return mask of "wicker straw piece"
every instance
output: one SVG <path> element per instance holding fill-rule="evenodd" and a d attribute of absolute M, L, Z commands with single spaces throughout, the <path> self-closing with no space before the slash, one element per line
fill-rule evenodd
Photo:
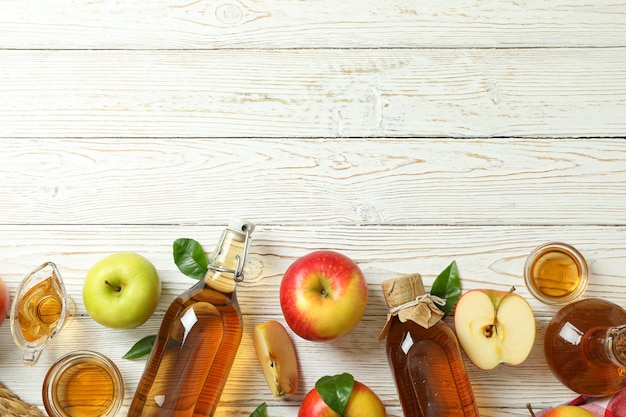
<path fill-rule="evenodd" d="M 44 417 L 43 412 L 37 407 L 24 402 L 14 393 L 0 382 L 0 416 L 5 417 L 13 416 L 18 417 Z"/>

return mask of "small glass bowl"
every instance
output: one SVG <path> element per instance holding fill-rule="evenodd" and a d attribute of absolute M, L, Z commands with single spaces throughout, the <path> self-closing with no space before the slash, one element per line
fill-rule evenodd
<path fill-rule="evenodd" d="M 83 350 L 70 353 L 57 360 L 48 371 L 45 377 L 42 390 L 44 406 L 50 417 L 112 417 L 116 415 L 122 404 L 124 397 L 124 384 L 120 371 L 110 359 L 103 355 L 92 351 Z"/>
<path fill-rule="evenodd" d="M 547 242 L 535 248 L 527 258 L 524 269 L 525 284 L 533 296 L 543 303 L 550 305 L 564 305 L 577 299 L 585 292 L 588 282 L 588 267 L 586 261 L 579 251 L 570 245 L 560 242 Z"/>

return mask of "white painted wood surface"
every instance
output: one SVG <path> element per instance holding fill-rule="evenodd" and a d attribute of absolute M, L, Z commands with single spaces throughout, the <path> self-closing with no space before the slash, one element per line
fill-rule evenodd
<path fill-rule="evenodd" d="M 217 416 L 247 416 L 263 400 L 271 417 L 295 417 L 301 399 L 321 375 L 349 371 L 381 396 L 391 417 L 402 415 L 382 345 L 375 340 L 387 314 L 379 288 L 382 281 L 408 272 L 422 272 L 427 286 L 452 259 L 458 262 L 465 290 L 485 287 L 506 289 L 513 285 L 531 302 L 537 316 L 538 337 L 530 358 L 521 366 L 482 371 L 465 361 L 483 417 L 527 416 L 526 402 L 539 408 L 574 398 L 548 371 L 541 348 L 545 327 L 556 310 L 532 299 L 522 281 L 522 266 L 530 250 L 546 240 L 561 240 L 575 245 L 590 262 L 591 281 L 585 296 L 606 297 L 626 307 L 626 4 L 618 2 L 570 3 L 555 0 L 439 2 L 395 0 L 376 1 L 147 1 L 44 2 L 3 0 L 0 7 L 0 275 L 14 292 L 25 273 L 46 259 L 57 262 L 77 306 L 77 316 L 32 369 L 22 366 L 7 323 L 0 328 L 0 380 L 28 402 L 41 405 L 41 382 L 48 367 L 61 355 L 78 348 L 92 347 L 117 361 L 126 382 L 125 412 L 144 364 L 119 359 L 136 339 L 156 331 L 168 302 L 192 283 L 175 269 L 170 246 L 177 237 L 195 237 L 210 251 L 228 218 L 241 215 L 257 223 L 246 279 L 238 289 L 246 324 L 244 338 Z M 277 297 L 282 272 L 300 255 L 322 248 L 339 250 L 357 261 L 367 277 L 371 296 L 363 322 L 347 337 L 324 345 L 296 339 L 302 372 L 301 389 L 295 397 L 275 401 L 267 389 L 252 349 L 252 325 L 271 318 L 283 321 Z M 147 324 L 130 332 L 101 328 L 87 316 L 80 296 L 83 278 L 90 266 L 108 253 L 133 250 L 150 258 L 162 276 L 164 291 L 157 313 Z"/>

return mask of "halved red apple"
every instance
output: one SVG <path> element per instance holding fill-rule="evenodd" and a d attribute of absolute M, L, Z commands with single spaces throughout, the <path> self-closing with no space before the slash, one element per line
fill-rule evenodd
<path fill-rule="evenodd" d="M 501 363 L 517 365 L 523 362 L 529 355 L 534 344 L 536 335 L 536 326 L 534 313 L 529 303 L 512 289 L 507 292 L 499 290 L 485 289 L 478 289 L 469 291 L 462 295 L 458 301 L 455 312 L 455 328 L 458 340 L 470 360 L 478 367 L 485 370 L 493 369 Z"/>
<path fill-rule="evenodd" d="M 274 397 L 280 397 L 296 393 L 298 385 L 298 365 L 296 351 L 292 340 L 283 325 L 276 321 L 272 320 L 255 326 L 253 335 L 256 354 L 269 387 Z"/>

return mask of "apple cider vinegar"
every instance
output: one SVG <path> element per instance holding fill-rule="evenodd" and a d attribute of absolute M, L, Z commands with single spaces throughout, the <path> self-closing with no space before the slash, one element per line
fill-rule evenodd
<path fill-rule="evenodd" d="M 526 262 L 524 273 L 526 284 L 530 291 L 536 298 L 545 303 L 554 305 L 561 304 L 566 304 L 578 298 L 586 289 L 588 277 L 588 270 L 586 262 L 582 255 L 572 246 L 558 242 L 550 242 L 537 247 L 529 256 Z"/>
<path fill-rule="evenodd" d="M 388 359 L 396 384 L 404 417 L 479 417 L 471 385 L 466 372 L 458 342 L 452 330 L 437 317 L 432 321 L 429 313 L 424 316 L 423 312 L 427 310 L 437 314 L 434 309 L 439 309 L 426 294 L 419 274 L 413 274 L 383 282 L 383 290 L 390 312 L 387 323 L 380 338 L 386 337 L 386 348 Z"/>
<path fill-rule="evenodd" d="M 114 385 L 114 380 L 110 375 L 107 369 L 101 367 L 98 363 L 92 362 L 85 362 L 67 370 L 59 378 L 57 390 L 58 392 L 58 400 L 62 408 L 68 412 L 71 416 L 80 417 L 86 417 L 98 415 L 105 415 L 113 403 L 113 396 L 115 392 Z"/>
<path fill-rule="evenodd" d="M 34 286 L 27 291 L 19 301 L 18 308 L 18 322 L 24 339 L 29 342 L 34 342 L 44 337 L 48 337 L 56 327 L 61 315 L 63 308 L 62 296 L 61 291 L 53 276 Z"/>
<path fill-rule="evenodd" d="M 71 318 L 74 312 L 74 303 L 66 291 L 60 274 L 54 262 L 45 262 L 26 275 L 18 287 L 11 306 L 10 321 L 12 335 L 15 343 L 23 349 L 23 363 L 28 366 L 34 366 L 45 348 L 59 333 Z"/>
<path fill-rule="evenodd" d="M 603 396 L 613 394 L 626 387 L 626 311 L 620 306 L 605 300 L 592 298 L 577 301 L 569 304 L 559 310 L 548 325 L 544 342 L 544 350 L 547 362 L 554 375 L 568 388 L 580 394 L 590 396 Z"/>
<path fill-rule="evenodd" d="M 190 417 L 213 416 L 217 406 L 241 340 L 243 327 L 235 289 L 237 281 L 243 278 L 242 271 L 254 225 L 248 222 L 239 221 L 229 225 L 215 251 L 206 277 L 173 301 L 166 313 L 144 372 L 128 412 L 128 417 Z"/>
<path fill-rule="evenodd" d="M 51 417 L 114 417 L 121 406 L 124 396 L 124 386 L 122 377 L 118 369 L 110 359 L 98 353 L 90 351 L 77 351 L 66 355 L 58 360 L 50 369 L 46 375 L 43 386 L 43 400 L 45 409 Z"/>

